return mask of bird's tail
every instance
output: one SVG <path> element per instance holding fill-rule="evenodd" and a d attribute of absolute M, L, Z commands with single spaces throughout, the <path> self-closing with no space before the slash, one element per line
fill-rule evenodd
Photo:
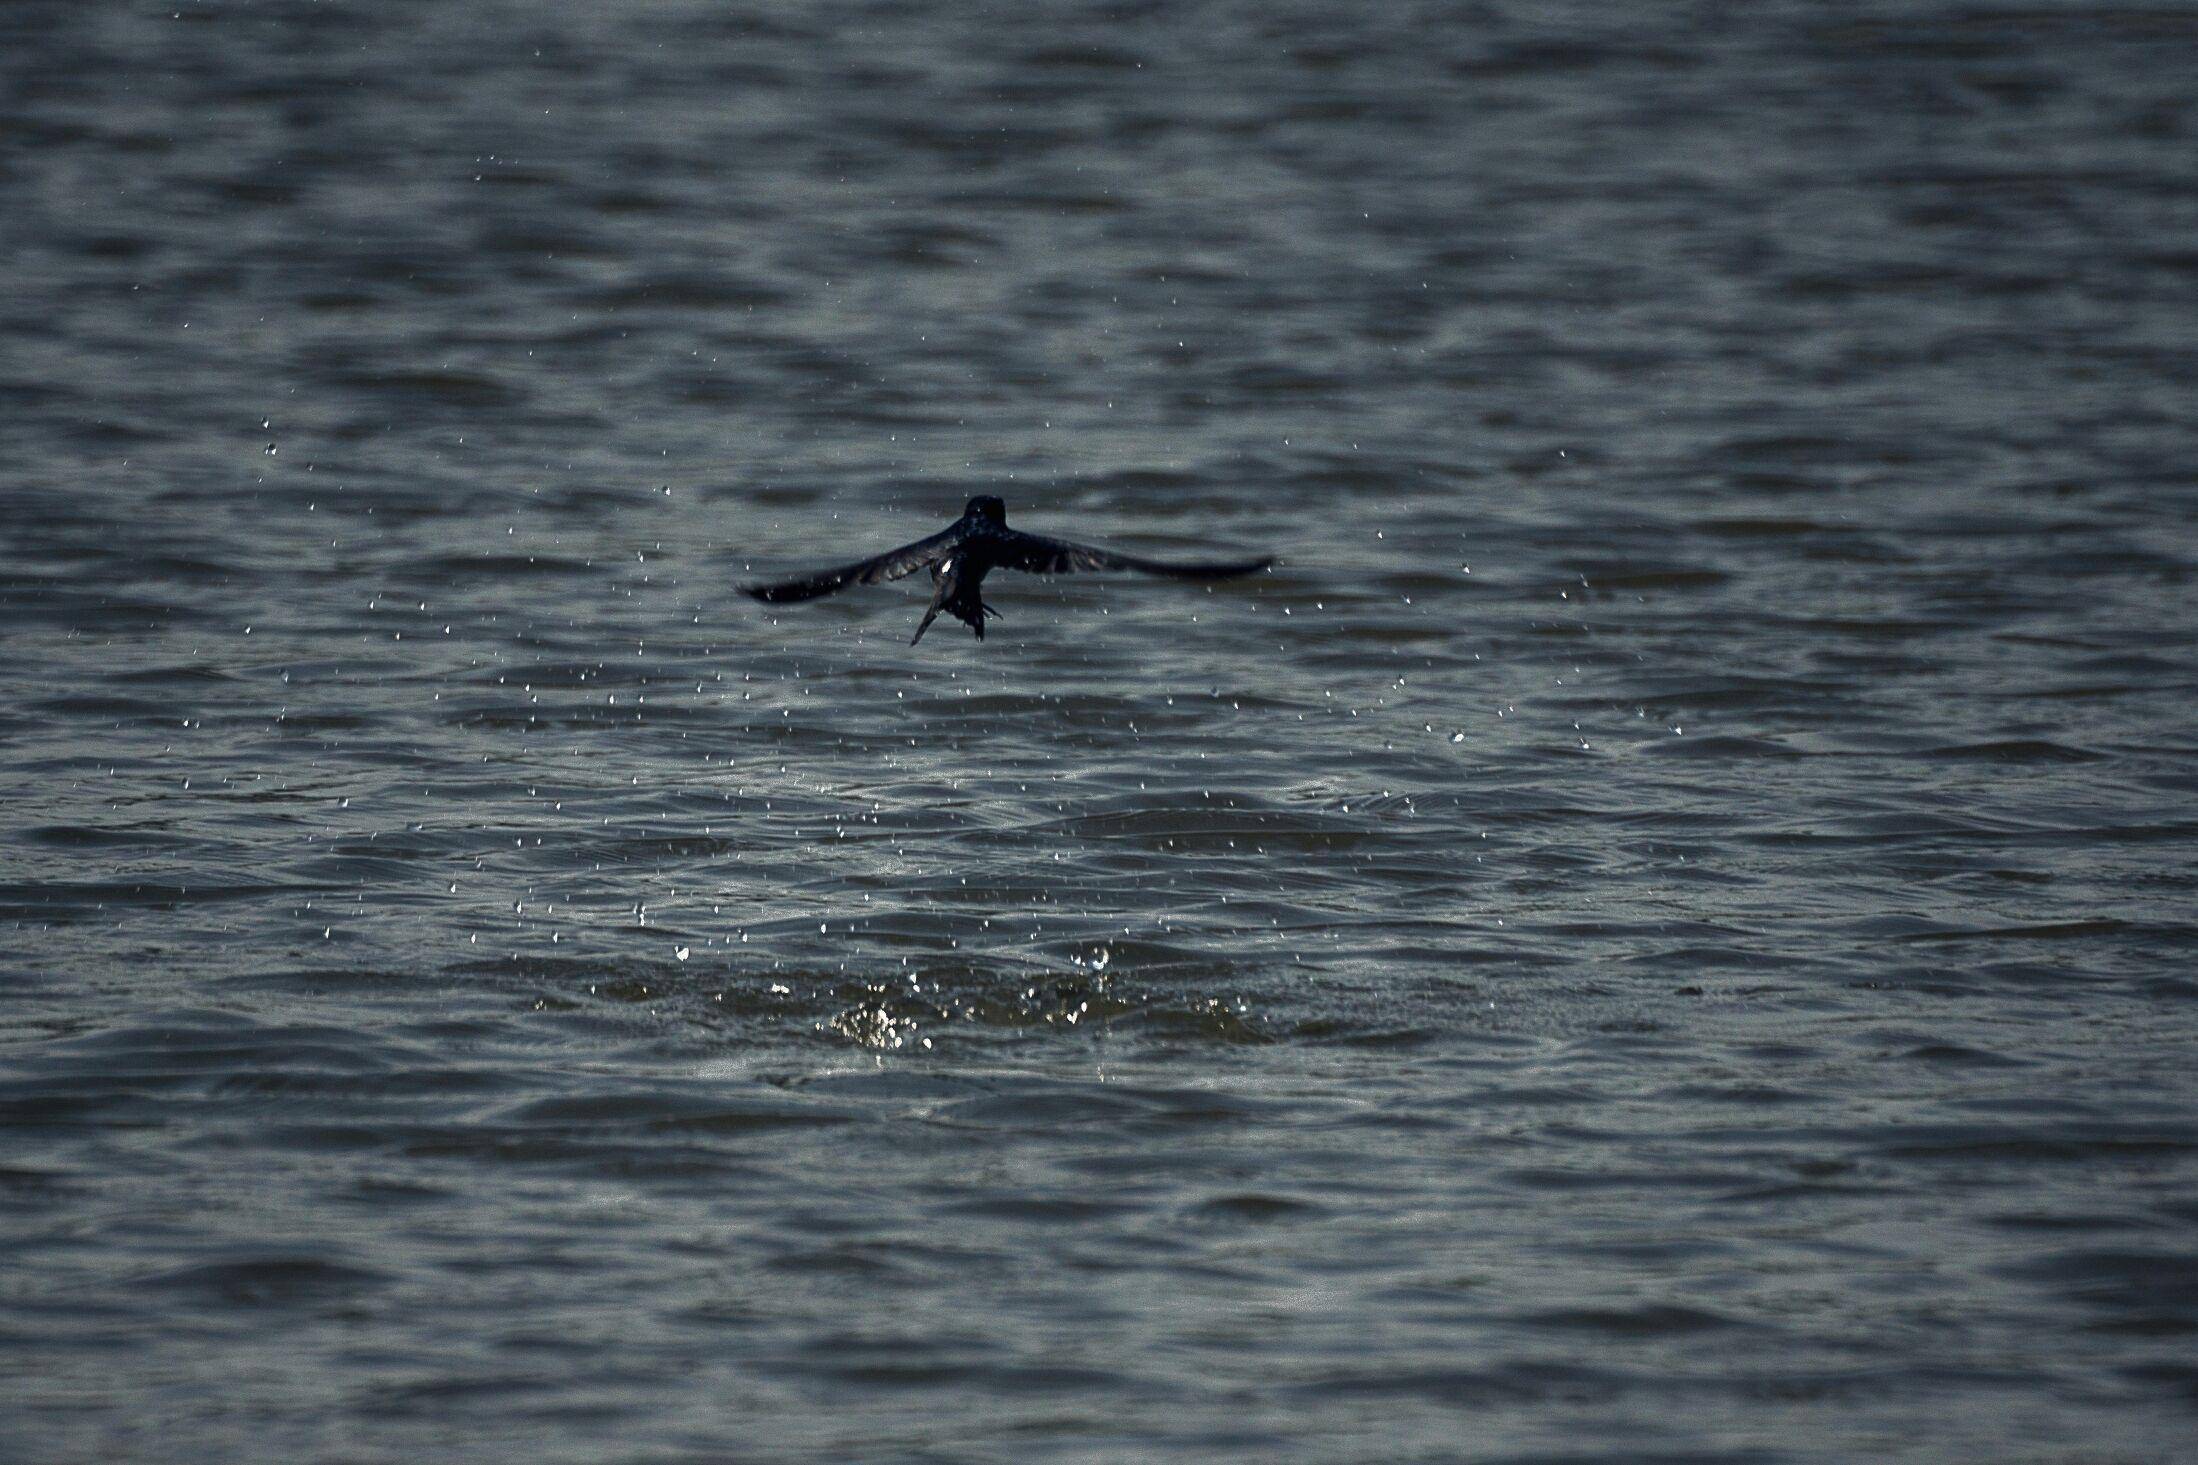
<path fill-rule="evenodd" d="M 922 618 L 910 644 L 912 646 L 919 642 L 937 616 L 940 608 L 935 601 L 927 610 Z"/>

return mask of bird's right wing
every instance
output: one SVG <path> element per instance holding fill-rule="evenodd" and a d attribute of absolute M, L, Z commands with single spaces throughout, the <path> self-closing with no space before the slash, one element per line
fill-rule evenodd
<path fill-rule="evenodd" d="M 1249 574 L 1273 565 L 1272 557 L 1200 562 L 1158 561 L 1037 535 L 1012 530 L 1004 536 L 1000 564 L 1040 576 L 1080 571 L 1124 570 L 1184 579 L 1216 579 Z"/>
<path fill-rule="evenodd" d="M 863 561 L 779 582 L 742 586 L 743 593 L 767 603 L 798 602 L 816 598 L 856 584 L 873 584 L 901 578 L 944 559 L 967 533 L 959 523 L 926 538 Z"/>

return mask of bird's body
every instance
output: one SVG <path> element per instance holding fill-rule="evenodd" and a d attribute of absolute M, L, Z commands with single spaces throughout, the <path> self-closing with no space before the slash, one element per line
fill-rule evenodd
<path fill-rule="evenodd" d="M 917 642 L 942 611 L 969 625 L 981 641 L 986 619 L 997 614 L 980 599 L 984 578 L 995 567 L 1041 574 L 1120 569 L 1180 578 L 1213 579 L 1252 573 L 1273 563 L 1270 558 L 1192 563 L 1153 561 L 1008 529 L 1003 501 L 990 495 L 971 498 L 961 519 L 935 535 L 863 561 L 787 581 L 744 587 L 746 594 L 769 603 L 799 602 L 855 585 L 898 579 L 928 567 L 934 580 L 934 594 L 911 643 Z"/>
<path fill-rule="evenodd" d="M 980 598 L 982 582 L 990 567 L 982 547 L 966 542 L 932 567 L 934 595 L 911 643 L 915 644 L 942 610 L 970 626 L 977 639 L 983 640 L 985 618 L 994 613 Z"/>

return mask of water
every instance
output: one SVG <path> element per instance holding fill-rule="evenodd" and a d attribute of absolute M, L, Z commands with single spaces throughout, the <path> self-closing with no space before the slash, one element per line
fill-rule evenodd
<path fill-rule="evenodd" d="M 0 616 L 0 1376 L 9 1460 L 2167 1459 L 2187 1453 L 2198 1382 L 2195 634 L 2198 173 L 2186 8 L 1827 6 L 907 4 L 370 7 L 17 3 L 0 16 Z M 773 610 L 732 588 L 917 538 L 982 491 L 1026 527 L 1158 554 L 1279 553 L 1274 573 L 1217 587 L 1000 576 L 989 640 L 943 625 L 911 651 L 921 581 Z"/>

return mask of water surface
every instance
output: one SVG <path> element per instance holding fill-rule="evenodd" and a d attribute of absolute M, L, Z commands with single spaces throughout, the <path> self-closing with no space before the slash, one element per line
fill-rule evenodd
<path fill-rule="evenodd" d="M 2198 181 L 2186 11 L 2087 7 L 1426 5 L 310 5 L 15 4 L 0 19 L 0 799 L 0 1374 L 11 1460 L 2168 1460 L 2189 1448 L 2198 1308 L 2195 936 Z M 773 610 L 733 588 L 919 537 L 987 492 L 1021 525 L 1154 554 L 1275 551 L 1275 572 L 1217 587 L 1000 576 L 987 642 L 941 627 L 911 650 L 921 582 Z"/>

